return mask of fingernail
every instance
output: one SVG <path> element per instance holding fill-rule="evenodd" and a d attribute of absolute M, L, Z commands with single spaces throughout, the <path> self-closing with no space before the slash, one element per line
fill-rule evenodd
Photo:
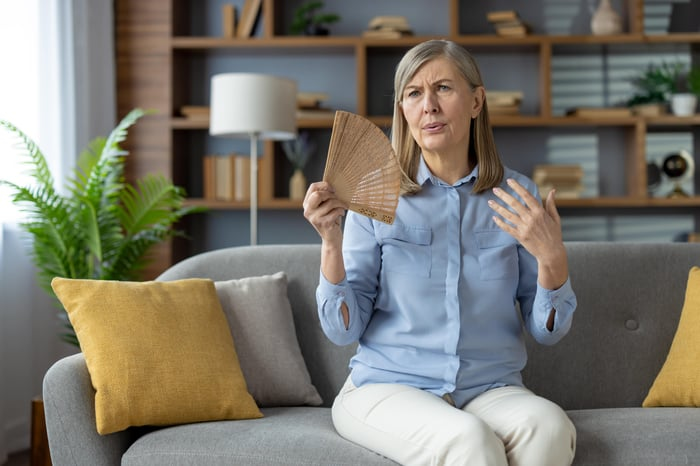
<path fill-rule="evenodd" d="M 497 194 L 501 192 L 501 189 L 497 187 L 494 187 L 493 190 L 493 192 Z"/>
<path fill-rule="evenodd" d="M 510 179 L 510 178 L 506 180 L 506 181 L 508 185 L 512 185 L 514 181 L 512 180 L 514 179 Z"/>

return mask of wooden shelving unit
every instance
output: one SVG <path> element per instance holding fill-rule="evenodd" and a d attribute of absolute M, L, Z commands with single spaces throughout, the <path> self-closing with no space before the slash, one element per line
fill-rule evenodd
<path fill-rule="evenodd" d="M 367 116 L 380 126 L 389 127 L 392 116 L 370 111 L 371 85 L 369 64 L 375 53 L 401 54 L 403 50 L 429 38 L 448 38 L 475 51 L 513 49 L 532 55 L 538 62 L 537 112 L 515 116 L 491 116 L 495 128 L 552 128 L 601 127 L 619 129 L 625 136 L 626 154 L 620 154 L 626 166 L 625 195 L 559 201 L 560 206 L 568 208 L 679 208 L 700 206 L 700 196 L 684 199 L 650 199 L 647 195 L 645 140 L 647 132 L 669 127 L 694 128 L 700 126 L 700 115 L 683 118 L 667 116 L 651 118 L 635 117 L 596 119 L 556 116 L 552 112 L 551 69 L 552 59 L 559 49 L 566 47 L 687 43 L 695 49 L 700 48 L 700 33 L 671 33 L 663 35 L 644 35 L 643 18 L 644 4 L 643 0 L 626 0 L 628 33 L 610 36 L 570 35 L 532 35 L 514 38 L 486 35 L 461 34 L 459 16 L 470 7 L 466 0 L 448 0 L 448 26 L 438 35 L 409 37 L 395 40 L 368 39 L 358 36 L 304 37 L 285 35 L 282 0 L 264 0 L 260 24 L 262 35 L 254 38 L 238 39 L 191 34 L 190 17 L 193 10 L 204 8 L 199 2 L 180 0 L 117 0 L 118 111 L 122 115 L 135 106 L 156 109 L 158 113 L 132 132 L 128 145 L 131 155 L 127 176 L 140 176 L 147 172 L 158 171 L 163 172 L 188 189 L 188 172 L 191 158 L 204 155 L 191 153 L 193 141 L 205 139 L 209 121 L 184 119 L 177 114 L 181 105 L 209 103 L 191 101 L 192 86 L 189 64 L 192 60 L 201 65 L 210 54 L 224 53 L 228 55 L 264 53 L 274 59 L 275 54 L 283 55 L 289 51 L 304 54 L 346 55 L 355 61 L 355 77 L 350 79 L 356 87 L 355 112 Z M 274 143 L 264 143 L 264 155 L 260 160 L 259 209 L 301 209 L 301 203 L 275 194 L 276 163 L 284 159 Z M 207 201 L 194 193 L 188 204 L 205 206 L 212 210 L 235 210 L 249 208 L 246 202 Z M 175 245 L 160 254 L 160 269 L 188 254 Z M 302 129 L 329 131 L 332 121 L 310 119 L 297 122 Z M 527 8 L 514 2 L 514 8 Z"/>

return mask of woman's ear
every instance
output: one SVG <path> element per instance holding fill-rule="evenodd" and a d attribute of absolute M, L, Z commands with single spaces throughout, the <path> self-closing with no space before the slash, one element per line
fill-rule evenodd
<path fill-rule="evenodd" d="M 474 98 L 471 110 L 471 118 L 473 119 L 477 117 L 481 111 L 486 98 L 485 94 L 485 90 L 483 86 L 478 86 L 473 90 L 473 94 Z"/>

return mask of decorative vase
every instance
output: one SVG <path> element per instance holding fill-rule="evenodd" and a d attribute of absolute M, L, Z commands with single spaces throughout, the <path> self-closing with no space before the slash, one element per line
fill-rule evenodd
<path fill-rule="evenodd" d="M 671 108 L 674 115 L 679 116 L 690 116 L 695 114 L 697 103 L 697 98 L 694 94 L 688 93 L 680 93 L 671 95 Z"/>
<path fill-rule="evenodd" d="M 290 179 L 289 186 L 289 195 L 290 199 L 295 200 L 301 200 L 304 198 L 307 187 L 307 181 L 305 175 L 301 169 L 296 169 Z"/>
<path fill-rule="evenodd" d="M 622 32 L 622 24 L 620 15 L 613 9 L 609 0 L 601 0 L 598 7 L 594 13 L 591 22 L 591 30 L 594 35 L 607 35 L 618 34 Z"/>

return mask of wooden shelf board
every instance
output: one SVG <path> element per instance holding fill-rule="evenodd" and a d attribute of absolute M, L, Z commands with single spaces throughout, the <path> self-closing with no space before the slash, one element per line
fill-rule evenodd
<path fill-rule="evenodd" d="M 700 196 L 693 196 L 685 198 L 648 198 L 626 197 L 604 197 L 590 198 L 568 199 L 557 199 L 556 203 L 558 207 L 574 208 L 637 208 L 662 207 L 695 207 L 700 206 Z"/>
<path fill-rule="evenodd" d="M 396 39 L 365 38 L 361 36 L 335 36 L 319 37 L 297 36 L 276 36 L 272 38 L 233 38 L 206 36 L 180 36 L 172 37 L 170 42 L 173 49 L 184 49 L 198 50 L 226 48 L 353 48 L 360 44 L 369 47 L 393 47 L 406 48 L 429 39 L 446 38 L 441 36 L 408 36 Z M 700 33 L 670 33 L 661 35 L 623 34 L 598 36 L 588 35 L 537 35 L 533 34 L 519 37 L 501 36 L 494 34 L 470 35 L 459 35 L 448 38 L 462 45 L 473 46 L 514 46 L 518 47 L 548 45 L 625 44 L 654 43 L 700 43 Z"/>
<path fill-rule="evenodd" d="M 199 37 L 180 36 L 171 38 L 171 47 L 174 49 L 206 49 L 229 48 L 297 48 L 301 47 L 318 48 L 351 48 L 357 45 L 359 38 L 350 36 L 313 37 L 297 36 L 287 36 L 275 38 L 249 38 L 245 39 L 237 38 L 215 37 L 199 36 Z"/>
<path fill-rule="evenodd" d="M 194 130 L 209 129 L 209 119 L 190 119 L 182 117 L 173 117 L 170 122 L 171 128 L 178 130 Z M 331 128 L 333 124 L 333 118 L 305 118 L 297 120 L 297 125 L 299 129 L 310 128 Z"/>
<path fill-rule="evenodd" d="M 696 114 L 691 116 L 686 117 L 682 117 L 671 115 L 665 115 L 657 117 L 650 117 L 645 120 L 649 126 L 673 126 L 696 125 L 700 125 L 700 114 Z"/>
<path fill-rule="evenodd" d="M 185 202 L 186 206 L 204 207 L 211 210 L 246 210 L 250 208 L 249 201 L 236 201 L 214 200 L 199 198 L 188 198 Z M 258 206 L 258 210 L 293 210 L 302 208 L 302 200 L 293 200 L 286 198 L 276 198 L 274 199 L 261 201 L 259 199 Z"/>
<path fill-rule="evenodd" d="M 604 197 L 569 199 L 556 199 L 557 207 L 568 208 L 639 208 L 662 207 L 700 207 L 700 195 L 684 198 L 647 198 L 625 197 Z M 186 205 L 190 206 L 205 207 L 212 210 L 245 210 L 250 208 L 248 201 L 233 201 L 211 200 L 199 198 L 190 198 L 186 200 Z M 259 210 L 293 210 L 302 209 L 302 201 L 285 198 L 277 198 L 259 202 Z"/>
<path fill-rule="evenodd" d="M 637 116 L 623 117 L 607 117 L 593 118 L 566 116 L 552 117 L 543 117 L 536 115 L 491 115 L 491 122 L 494 127 L 545 127 L 550 126 L 554 127 L 567 126 L 633 126 L 642 121 L 646 121 L 648 126 L 685 126 L 700 125 L 700 114 L 687 117 L 679 117 L 671 115 L 667 115 L 656 117 L 641 117 Z M 172 129 L 209 129 L 209 119 L 190 119 L 182 117 L 172 117 L 171 122 Z M 332 128 L 333 118 L 305 118 L 297 121 L 298 128 Z M 390 127 L 392 120 L 392 116 L 370 116 L 370 120 L 380 127 Z"/>

